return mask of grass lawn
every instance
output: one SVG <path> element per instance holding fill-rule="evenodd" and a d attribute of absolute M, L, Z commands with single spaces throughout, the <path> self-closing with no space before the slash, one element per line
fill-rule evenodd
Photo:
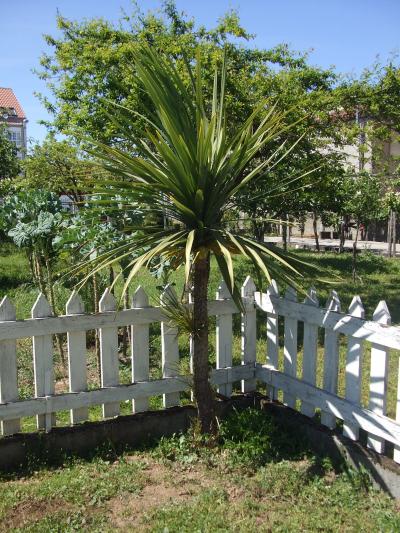
<path fill-rule="evenodd" d="M 358 263 L 358 272 L 356 282 L 352 282 L 351 271 L 352 265 L 351 254 L 319 253 L 302 250 L 294 250 L 293 255 L 316 266 L 316 276 L 305 275 L 302 283 L 305 289 L 312 285 L 316 287 L 321 305 L 324 306 L 332 288 L 338 291 L 342 305 L 342 310 L 346 310 L 354 294 L 360 295 L 365 306 L 367 318 L 371 318 L 374 310 L 380 300 L 386 300 L 392 315 L 392 323 L 400 323 L 400 293 L 398 286 L 400 275 L 400 260 L 387 258 L 367 252 L 359 254 Z M 20 251 L 9 245 L 0 245 L 0 297 L 8 294 L 16 305 L 18 318 L 28 318 L 38 292 L 33 286 L 26 258 Z M 141 270 L 132 286 L 133 291 L 140 283 L 147 292 L 153 305 L 159 301 L 159 288 L 160 282 L 145 270 Z M 66 276 L 64 284 L 56 284 L 60 312 L 64 308 L 73 286 Z M 238 281 L 243 282 L 247 275 L 252 273 L 251 265 L 239 258 L 234 262 Z M 216 264 L 213 262 L 210 276 L 209 297 L 214 298 L 221 277 Z M 183 268 L 171 274 L 170 280 L 180 290 L 183 284 Z M 105 288 L 107 283 L 107 277 L 101 280 L 100 285 Z M 89 298 L 88 294 L 83 290 L 83 298 Z M 324 279 L 318 281 L 317 276 Z M 280 287 L 282 293 L 285 288 Z"/>
<path fill-rule="evenodd" d="M 215 448 L 201 447 L 201 439 L 193 433 L 163 440 L 139 451 L 128 451 L 118 454 L 110 448 L 97 451 L 90 460 L 66 458 L 53 466 L 32 463 L 27 470 L 0 478 L 0 531 L 48 532 L 95 531 L 211 532 L 220 531 L 343 531 L 400 531 L 400 516 L 395 502 L 385 495 L 372 489 L 364 474 L 342 469 L 335 471 L 327 458 L 314 456 L 300 435 L 287 434 L 265 413 L 253 410 L 234 414 L 222 424 L 220 438 Z"/>

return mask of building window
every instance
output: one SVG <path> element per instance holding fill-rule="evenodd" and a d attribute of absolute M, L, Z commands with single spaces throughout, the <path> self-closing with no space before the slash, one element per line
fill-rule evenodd
<path fill-rule="evenodd" d="M 9 131 L 9 139 L 17 145 L 15 146 L 21 146 L 21 132 Z"/>

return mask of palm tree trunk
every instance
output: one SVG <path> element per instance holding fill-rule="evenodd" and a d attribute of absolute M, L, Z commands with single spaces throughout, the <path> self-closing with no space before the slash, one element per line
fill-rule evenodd
<path fill-rule="evenodd" d="M 195 399 L 197 406 L 199 420 L 202 433 L 215 433 L 216 429 L 216 420 L 214 410 L 214 395 L 209 381 L 208 352 L 208 338 L 209 328 L 208 324 L 207 293 L 210 266 L 209 261 L 209 255 L 205 258 L 201 258 L 196 261 L 194 265 L 193 310 L 193 327 L 194 331 L 193 340 L 193 390 Z"/>

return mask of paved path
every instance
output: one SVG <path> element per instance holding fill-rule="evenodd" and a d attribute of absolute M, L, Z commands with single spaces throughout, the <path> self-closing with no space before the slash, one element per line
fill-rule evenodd
<path fill-rule="evenodd" d="M 366 249 L 379 254 L 386 255 L 387 253 L 388 244 L 384 242 L 366 241 L 358 241 L 357 249 L 364 250 Z M 311 238 L 291 237 L 289 245 L 290 247 L 301 248 L 315 249 L 315 239 Z M 319 241 L 321 249 L 332 250 L 337 250 L 339 247 L 339 239 L 320 239 Z M 266 236 L 264 241 L 278 244 L 282 243 L 281 237 Z M 353 241 L 346 239 L 344 248 L 348 251 L 352 251 Z M 396 255 L 400 255 L 400 246 L 397 246 Z"/>

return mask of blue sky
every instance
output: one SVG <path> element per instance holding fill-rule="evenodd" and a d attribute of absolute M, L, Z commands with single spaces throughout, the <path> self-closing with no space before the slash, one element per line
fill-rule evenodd
<path fill-rule="evenodd" d="M 211 26 L 229 9 L 233 8 L 239 12 L 242 23 L 249 32 L 257 35 L 254 42 L 257 46 L 268 48 L 283 42 L 289 43 L 293 49 L 304 51 L 312 50 L 311 62 L 326 67 L 334 65 L 338 71 L 358 73 L 373 62 L 378 54 L 384 60 L 393 52 L 400 52 L 400 0 L 198 0 L 177 0 L 177 6 L 200 24 Z M 38 66 L 38 59 L 46 48 L 42 35 L 46 33 L 56 34 L 56 13 L 57 7 L 64 16 L 75 19 L 102 17 L 111 20 L 118 20 L 122 8 L 129 11 L 131 4 L 130 0 L 0 0 L 0 86 L 12 87 L 29 117 L 28 135 L 38 140 L 43 139 L 47 130 L 36 122 L 47 116 L 39 101 L 33 95 L 34 91 L 46 92 L 41 81 L 32 73 L 32 69 Z M 141 10 L 155 9 L 161 5 L 157 0 L 138 0 Z"/>

